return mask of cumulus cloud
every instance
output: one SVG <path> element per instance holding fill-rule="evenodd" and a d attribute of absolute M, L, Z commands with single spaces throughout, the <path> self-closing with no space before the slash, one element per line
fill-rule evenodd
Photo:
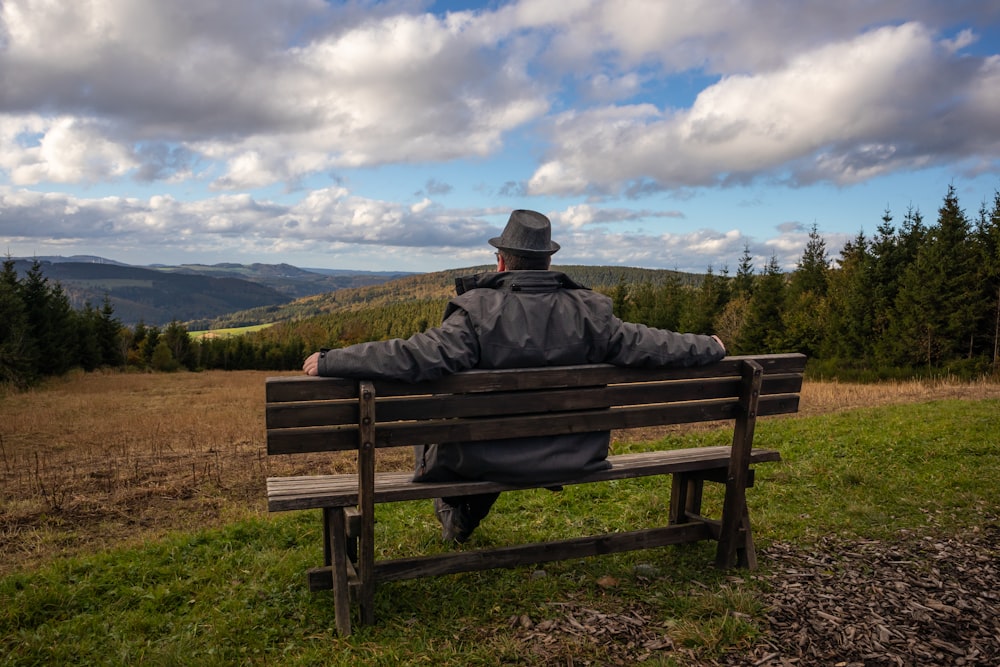
<path fill-rule="evenodd" d="M 975 155 L 985 146 L 999 147 L 1000 118 L 989 105 L 996 101 L 996 66 L 992 58 L 978 66 L 972 60 L 944 57 L 945 50 L 922 25 L 913 23 L 873 30 L 849 41 L 819 47 L 793 58 L 782 68 L 758 74 L 728 76 L 703 91 L 689 110 L 674 113 L 647 105 L 620 106 L 560 114 L 551 125 L 553 151 L 528 182 L 528 191 L 535 194 L 578 194 L 593 190 L 619 190 L 641 179 L 651 179 L 665 188 L 747 182 L 760 177 L 779 177 L 798 184 L 824 181 L 847 185 L 900 168 L 921 168 L 941 161 Z"/>
<path fill-rule="evenodd" d="M 288 251 L 318 248 L 371 248 L 390 255 L 415 250 L 476 258 L 483 239 L 496 232 L 509 202 L 549 209 L 558 231 L 567 236 L 562 257 L 668 266 L 677 261 L 719 266 L 751 243 L 764 256 L 779 250 L 784 265 L 801 237 L 787 227 L 762 240 L 734 230 L 716 231 L 674 204 L 703 189 L 759 183 L 849 186 L 882 176 L 946 164 L 970 174 L 1000 171 L 1000 54 L 982 55 L 979 28 L 1000 20 L 1000 5 L 969 0 L 801 1 L 792 11 L 784 0 L 707 3 L 690 0 L 512 0 L 461 11 L 431 13 L 439 4 L 415 0 L 327 2 L 323 0 L 80 0 L 6 0 L 0 3 L 0 220 L 3 239 L 132 239 L 128 243 Z M 79 197 L 80 187 L 140 192 L 141 197 Z M 694 80 L 709 82 L 686 97 L 668 94 Z M 681 219 L 702 230 L 675 233 L 672 223 Z M 468 196 L 490 199 L 489 205 L 467 207 Z M 413 182 L 392 182 L 409 167 Z"/>
<path fill-rule="evenodd" d="M 108 152 L 133 153 L 130 146 L 145 141 L 171 142 L 191 153 L 227 163 L 226 173 L 214 183 L 217 188 L 252 188 L 337 166 L 352 167 L 403 161 L 437 161 L 497 151 L 504 133 L 538 117 L 549 108 L 544 88 L 532 81 L 518 60 L 483 42 L 472 15 L 447 20 L 427 14 L 397 14 L 380 19 L 370 16 L 348 25 L 335 21 L 346 13 L 315 0 L 286 0 L 282 2 L 218 3 L 99 0 L 77 3 L 53 3 L 40 0 L 11 0 L 0 6 L 0 23 L 5 27 L 6 45 L 0 53 L 0 113 L 11 115 L 47 108 L 91 124 L 101 121 L 114 126 L 114 133 L 105 137 Z M 95 162 L 91 169 L 109 179 L 140 166 L 141 153 L 128 166 L 119 161 Z M 18 183 L 45 181 L 44 170 L 21 169 Z M 143 177 L 165 173 L 163 163 L 141 164 Z M 57 119 L 41 130 L 46 136 L 61 131 Z"/>
<path fill-rule="evenodd" d="M 320 249 L 325 244 L 358 244 L 391 247 L 416 247 L 465 248 L 481 246 L 486 238 L 500 230 L 481 216 L 489 211 L 474 213 L 437 210 L 428 200 L 412 207 L 354 196 L 341 186 L 311 191 L 302 201 L 289 205 L 257 200 L 248 194 L 228 195 L 188 202 L 162 195 L 146 199 L 113 197 L 92 199 L 0 187 L 0 231 L 13 241 L 53 238 L 86 240 L 119 238 L 132 244 L 183 245 L 203 240 L 216 245 L 222 237 L 241 237 L 264 249 L 285 240 Z"/>

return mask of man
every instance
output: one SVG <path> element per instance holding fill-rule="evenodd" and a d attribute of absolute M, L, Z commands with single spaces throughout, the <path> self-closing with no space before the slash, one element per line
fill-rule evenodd
<path fill-rule="evenodd" d="M 513 368 L 596 363 L 602 362 L 631 367 L 688 366 L 715 362 L 725 356 L 725 347 L 717 336 L 682 334 L 622 321 L 613 315 L 611 299 L 578 285 L 561 272 L 549 271 L 551 256 L 561 247 L 551 239 L 551 223 L 543 214 L 526 210 L 513 211 L 501 236 L 488 240 L 497 250 L 497 271 L 456 279 L 457 296 L 448 303 L 442 325 L 409 338 L 359 344 L 345 348 L 314 353 L 304 361 L 304 371 L 310 375 L 399 380 L 417 382 L 472 368 Z M 554 482 L 606 467 L 610 433 L 600 432 L 470 443 L 459 448 L 448 444 L 417 448 L 414 481 L 483 480 L 514 484 Z M 436 499 L 434 506 L 446 541 L 465 542 L 489 511 L 499 493 Z"/>

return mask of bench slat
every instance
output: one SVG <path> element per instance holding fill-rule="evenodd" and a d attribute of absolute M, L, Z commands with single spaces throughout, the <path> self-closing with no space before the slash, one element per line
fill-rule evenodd
<path fill-rule="evenodd" d="M 470 370 L 431 381 L 413 384 L 381 380 L 375 382 L 377 396 L 414 395 L 433 393 L 465 393 L 481 391 L 510 391 L 541 387 L 559 387 L 590 386 L 635 381 L 696 379 L 727 376 L 739 377 L 743 360 L 752 359 L 763 366 L 765 376 L 780 373 L 803 373 L 807 357 L 801 354 L 775 354 L 756 356 L 731 356 L 711 365 L 687 368 L 626 368 L 603 364 L 522 369 Z M 266 382 L 266 399 L 268 403 L 346 398 L 357 395 L 353 387 L 357 381 L 341 378 L 324 378 L 299 375 L 268 378 Z"/>
<path fill-rule="evenodd" d="M 486 569 L 516 567 L 522 565 L 580 558 L 714 539 L 712 526 L 701 521 L 670 526 L 514 546 L 378 561 L 373 568 L 378 581 L 396 581 L 421 577 L 442 575 Z M 331 568 L 316 568 L 308 572 L 310 589 L 314 591 L 328 589 L 332 586 Z"/>
<path fill-rule="evenodd" d="M 377 415 L 379 422 L 547 412 L 571 409 L 605 408 L 612 406 L 711 399 L 739 396 L 740 380 L 735 378 L 712 378 L 696 380 L 618 384 L 605 387 L 586 387 L 567 389 L 544 389 L 500 394 L 454 394 L 445 403 L 439 394 L 414 397 L 377 398 Z M 274 403 L 267 406 L 266 419 L 268 429 L 322 426 L 332 424 L 356 423 L 358 419 L 358 405 L 356 399 L 348 400 Z M 762 394 L 767 395 L 799 392 L 802 380 L 801 375 L 781 374 L 765 378 Z"/>
<path fill-rule="evenodd" d="M 625 454 L 609 457 L 611 468 L 574 479 L 561 481 L 556 484 L 568 485 L 701 470 L 724 469 L 728 466 L 730 446 L 716 446 Z M 358 479 L 356 474 L 349 474 L 273 477 L 267 479 L 268 510 L 272 512 L 330 507 L 348 507 L 358 504 Z M 375 502 L 380 503 L 435 498 L 444 495 L 453 496 L 524 489 L 533 487 L 484 482 L 414 483 L 410 472 L 376 474 Z M 754 449 L 751 453 L 751 464 L 780 461 L 780 452 L 768 449 Z M 549 483 L 535 486 L 553 486 Z"/>
<path fill-rule="evenodd" d="M 572 432 L 585 432 L 734 419 L 739 409 L 737 399 L 696 401 L 663 405 L 648 405 L 625 408 L 477 419 L 434 420 L 426 422 L 377 423 L 375 447 L 394 447 L 457 441 L 468 442 L 526 435 L 543 435 Z M 267 449 L 270 455 L 314 452 L 356 450 L 358 441 L 358 429 L 354 426 L 274 429 L 268 430 Z M 799 398 L 796 394 L 761 395 L 758 406 L 758 415 L 788 414 L 797 411 Z"/>

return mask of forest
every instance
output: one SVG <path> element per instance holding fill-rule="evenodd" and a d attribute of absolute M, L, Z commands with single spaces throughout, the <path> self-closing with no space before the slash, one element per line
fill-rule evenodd
<path fill-rule="evenodd" d="M 833 259 L 815 224 L 797 266 L 785 270 L 773 255 L 764 266 L 756 267 L 746 245 L 733 274 L 727 266 L 698 276 L 674 272 L 600 267 L 554 267 L 612 298 L 618 317 L 660 328 L 719 334 L 732 354 L 800 351 L 810 357 L 808 372 L 815 376 L 854 380 L 950 375 L 966 378 L 1000 374 L 1000 191 L 970 218 L 960 204 L 954 185 L 948 187 L 935 222 L 927 222 L 919 210 L 909 208 L 898 223 L 890 210 L 885 210 L 873 235 L 859 231 Z M 440 323 L 454 276 L 486 267 L 412 276 L 373 287 L 338 291 L 298 300 L 283 312 L 270 307 L 231 318 L 226 326 L 287 318 L 268 328 L 238 336 L 192 338 L 185 323 L 171 322 L 166 328 L 122 325 L 107 297 L 100 308 L 72 309 L 60 284 L 48 282 L 37 265 L 21 279 L 8 259 L 0 275 L 0 385 L 27 387 L 40 379 L 78 368 L 88 371 L 103 367 L 160 371 L 216 369 L 295 370 L 306 355 L 316 349 L 411 335 Z"/>

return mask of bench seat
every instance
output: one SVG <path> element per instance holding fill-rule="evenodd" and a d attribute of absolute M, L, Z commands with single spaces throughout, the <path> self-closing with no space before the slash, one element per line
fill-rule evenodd
<path fill-rule="evenodd" d="M 562 486 L 695 471 L 727 470 L 731 449 L 728 445 L 626 454 L 608 457 L 611 468 L 556 483 Z M 356 506 L 359 501 L 358 477 L 353 472 L 344 474 L 273 477 L 267 479 L 268 510 L 272 512 L 296 510 Z M 460 482 L 418 483 L 411 481 L 412 472 L 387 472 L 375 474 L 374 503 L 383 503 L 438 498 L 443 495 L 454 496 L 554 486 L 553 482 L 530 486 L 518 486 L 489 482 Z M 750 464 L 780 461 L 780 454 L 775 450 L 755 448 L 751 451 Z"/>

